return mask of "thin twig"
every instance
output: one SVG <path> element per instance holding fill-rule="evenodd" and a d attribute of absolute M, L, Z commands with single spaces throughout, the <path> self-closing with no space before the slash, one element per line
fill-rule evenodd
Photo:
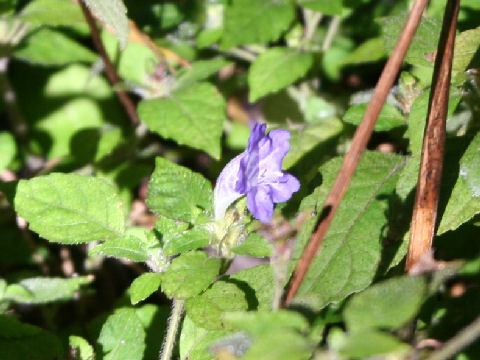
<path fill-rule="evenodd" d="M 110 82 L 114 86 L 121 82 L 121 80 L 117 73 L 113 64 L 108 56 L 101 40 L 100 35 L 93 16 L 91 12 L 86 5 L 83 0 L 78 0 L 88 24 L 91 31 L 92 39 L 96 49 L 103 61 L 105 66 L 105 72 Z M 139 120 L 135 105 L 132 100 L 126 92 L 121 90 L 117 90 L 116 94 L 124 109 L 133 124 L 138 124 Z"/>
<path fill-rule="evenodd" d="M 432 353 L 426 360 L 447 360 L 452 358 L 456 354 L 467 347 L 475 341 L 480 337 L 480 317 L 477 317 L 473 322 L 459 332 L 452 338 L 445 343 L 440 349 Z"/>
<path fill-rule="evenodd" d="M 340 16 L 337 15 L 332 18 L 329 24 L 328 28 L 327 33 L 323 42 L 322 47 L 322 52 L 326 52 L 329 48 L 331 45 L 336 34 L 337 33 L 340 22 Z"/>
<path fill-rule="evenodd" d="M 339 173 L 325 202 L 319 224 L 306 247 L 298 263 L 285 299 L 285 305 L 289 304 L 293 299 L 299 288 L 316 254 L 351 180 L 362 154 L 365 149 L 383 105 L 398 73 L 422 16 L 424 10 L 428 4 L 428 0 L 416 0 L 395 48 L 392 53 L 383 70 L 376 87 L 371 101 L 368 106 L 363 119 L 355 133 L 349 150 L 345 157 Z"/>
<path fill-rule="evenodd" d="M 423 146 L 421 163 L 416 196 L 412 218 L 410 244 L 406 264 L 406 271 L 410 270 L 419 260 L 424 253 L 428 252 L 431 248 L 436 223 L 444 153 L 446 130 L 446 124 L 452 63 L 454 48 L 456 26 L 460 0 L 449 0 L 446 6 L 443 20 L 442 31 L 438 45 L 431 90 L 429 108 Z"/>
<path fill-rule="evenodd" d="M 183 312 L 184 300 L 173 299 L 172 310 L 171 317 L 170 315 L 167 331 L 162 348 L 160 354 L 159 360 L 171 360 L 178 330 L 182 317 Z"/>

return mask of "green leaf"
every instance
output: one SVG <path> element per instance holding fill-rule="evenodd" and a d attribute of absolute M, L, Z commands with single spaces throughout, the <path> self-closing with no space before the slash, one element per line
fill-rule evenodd
<path fill-rule="evenodd" d="M 10 132 L 0 132 L 0 172 L 7 168 L 10 164 L 14 158 L 17 152 L 15 139 Z"/>
<path fill-rule="evenodd" d="M 264 237 L 256 233 L 251 233 L 241 244 L 237 246 L 232 250 L 235 254 L 242 255 L 247 255 L 257 257 L 266 257 L 271 255 L 272 251 L 272 246 L 268 240 Z"/>
<path fill-rule="evenodd" d="M 64 65 L 73 62 L 85 62 L 90 63 L 95 61 L 97 57 L 93 52 L 76 41 L 59 31 L 47 28 L 41 28 L 31 33 L 24 41 L 22 46 L 14 53 L 15 57 L 25 60 L 32 63 L 44 65 Z"/>
<path fill-rule="evenodd" d="M 134 309 L 130 308 L 121 308 L 116 310 L 113 314 L 108 317 L 101 330 L 98 340 L 104 355 L 102 359 L 107 360 L 129 359 L 127 360 L 142 360 L 145 347 L 146 334 L 142 324 Z"/>
<path fill-rule="evenodd" d="M 395 128 L 406 125 L 404 118 L 400 111 L 395 107 L 388 104 L 384 104 L 375 126 L 375 131 L 388 131 Z M 352 106 L 348 109 L 343 118 L 343 121 L 349 123 L 356 125 L 359 125 L 361 122 L 365 113 L 368 104 L 361 104 Z"/>
<path fill-rule="evenodd" d="M 75 360 L 95 360 L 95 355 L 94 351 L 92 347 L 88 342 L 88 341 L 81 337 L 72 335 L 70 336 L 69 337 L 69 345 L 70 349 L 75 349 L 75 351 L 76 355 Z"/>
<path fill-rule="evenodd" d="M 362 157 L 350 186 L 324 239 L 319 252 L 315 258 L 299 290 L 295 302 L 306 303 L 314 309 L 320 309 L 330 302 L 342 300 L 351 293 L 359 291 L 368 286 L 375 276 L 382 253 L 382 243 L 388 229 L 388 223 L 386 217 L 389 207 L 390 198 L 396 182 L 397 174 L 404 164 L 404 157 L 396 155 L 373 152 L 365 152 Z M 326 163 L 320 170 L 324 183 L 315 190 L 313 194 L 302 201 L 301 209 L 310 213 L 315 211 L 301 232 L 300 242 L 294 253 L 294 259 L 298 259 L 305 242 L 313 230 L 327 194 L 330 190 L 342 162 L 342 158 L 337 157 Z"/>
<path fill-rule="evenodd" d="M 438 236 L 450 230 L 454 230 L 480 212 L 480 134 L 477 134 L 470 144 L 460 160 L 460 170 L 455 184 L 450 196 L 449 196 L 447 205 L 441 219 L 437 232 Z"/>
<path fill-rule="evenodd" d="M 284 329 L 276 329 L 258 338 L 242 358 L 244 360 L 256 360 L 260 359 L 265 360 L 307 360 L 311 358 L 314 348 L 314 346 L 308 339 L 292 329 Z"/>
<path fill-rule="evenodd" d="M 230 276 L 229 279 L 235 283 L 239 284 L 243 284 L 242 288 L 246 293 L 247 298 L 252 304 L 256 305 L 248 310 L 271 310 L 271 308 L 275 286 L 276 286 L 271 266 L 267 265 L 260 265 L 251 268 L 239 271 Z"/>
<path fill-rule="evenodd" d="M 200 60 L 193 63 L 191 68 L 184 68 L 180 70 L 177 74 L 176 88 L 179 88 L 193 84 L 195 82 L 206 79 L 216 73 L 221 69 L 231 63 L 223 59 L 219 58 L 219 59 L 204 60 Z"/>
<path fill-rule="evenodd" d="M 19 215 L 26 219 L 30 224 L 31 229 L 47 240 L 66 244 L 110 239 L 122 236 L 125 230 L 125 216 L 121 200 L 116 189 L 112 184 L 101 178 L 81 176 L 76 174 L 63 174 L 57 173 L 26 180 L 21 180 L 18 184 L 15 199 L 15 208 Z"/>
<path fill-rule="evenodd" d="M 192 171 L 185 167 L 178 165 L 160 157 L 157 157 L 154 171 L 148 187 L 147 204 L 153 212 L 171 219 L 180 220 L 187 222 L 192 222 L 195 218 L 199 211 L 197 207 L 210 212 L 212 205 L 212 191 L 210 183 L 201 175 Z"/>
<path fill-rule="evenodd" d="M 20 18 L 24 21 L 38 25 L 61 26 L 86 25 L 85 19 L 79 5 L 73 2 L 68 1 L 48 0 L 36 0 L 28 3 L 23 9 L 20 14 Z"/>
<path fill-rule="evenodd" d="M 286 48 L 277 47 L 269 49 L 260 55 L 253 63 L 249 71 L 248 80 L 250 88 L 249 101 L 253 102 L 265 95 L 279 90 L 291 84 L 306 74 L 313 63 L 313 55 Z"/>
<path fill-rule="evenodd" d="M 391 335 L 377 331 L 370 330 L 352 334 L 346 338 L 346 342 L 340 347 L 340 353 L 350 358 L 361 359 L 374 357 L 376 355 L 393 353 L 398 354 L 403 354 L 409 351 L 411 349 L 408 345 L 401 342 Z"/>
<path fill-rule="evenodd" d="M 452 68 L 452 78 L 455 78 L 455 74 L 459 75 L 467 69 L 478 50 L 480 46 L 480 27 L 469 30 L 462 32 L 456 36 L 454 54 Z"/>
<path fill-rule="evenodd" d="M 162 284 L 162 289 L 169 298 L 186 299 L 196 295 L 204 290 L 214 281 L 220 270 L 221 263 L 219 259 L 209 257 L 205 252 L 199 251 L 194 251 L 184 254 L 174 259 L 163 275 Z"/>
<path fill-rule="evenodd" d="M 361 293 L 354 295 L 345 308 L 344 313 L 344 317 L 349 331 L 356 332 L 360 332 L 370 328 L 395 329 L 400 327 L 412 320 L 419 310 L 427 289 L 426 282 L 424 277 L 401 276 L 401 277 L 392 278 L 370 287 Z"/>
<path fill-rule="evenodd" d="M 85 276 L 67 279 L 50 277 L 40 277 L 25 279 L 16 284 L 9 285 L 4 296 L 14 302 L 28 304 L 38 304 L 59 301 L 63 301 L 72 299 L 81 286 L 88 284 L 93 280 L 92 278 Z"/>
<path fill-rule="evenodd" d="M 129 27 L 127 15 L 127 9 L 122 0 L 84 0 L 87 5 L 94 14 L 103 22 L 108 26 L 113 28 L 118 39 L 122 49 L 125 49 L 127 44 L 130 30 Z"/>
<path fill-rule="evenodd" d="M 208 83 L 198 83 L 179 89 L 166 98 L 147 100 L 141 101 L 138 107 L 138 112 L 141 119 L 147 125 L 149 129 L 168 139 L 172 139 L 182 145 L 187 145 L 205 151 L 217 160 L 220 156 L 220 143 L 222 132 L 222 126 L 225 115 L 225 102 L 214 86 Z"/>
<path fill-rule="evenodd" d="M 206 48 L 214 44 L 218 41 L 219 41 L 223 33 L 223 29 L 219 28 L 213 28 L 211 29 L 205 29 L 200 32 L 197 37 L 197 46 L 201 49 Z"/>
<path fill-rule="evenodd" d="M 137 262 L 143 262 L 149 259 L 148 249 L 145 243 L 139 238 L 133 235 L 126 235 L 126 236 L 108 240 L 97 246 L 90 251 L 88 255 L 92 255 L 100 252 L 101 253 L 108 256 L 112 256 L 118 258 L 125 258 Z"/>
<path fill-rule="evenodd" d="M 378 61 L 386 57 L 386 54 L 383 45 L 383 38 L 379 37 L 376 38 L 368 39 L 360 45 L 347 56 L 342 59 L 342 65 L 354 65 Z"/>
<path fill-rule="evenodd" d="M 294 7 L 289 0 L 234 0 L 226 9 L 225 19 L 224 21 L 225 27 L 222 39 L 222 48 L 225 49 L 240 45 L 258 43 L 264 43 L 277 40 L 283 32 L 287 30 L 290 24 L 294 19 L 295 15 L 295 11 Z"/>
<path fill-rule="evenodd" d="M 12 316 L 4 315 L 0 314 L 0 358 L 3 360 L 23 360 L 27 359 L 32 360 L 59 359 L 63 357 L 63 351 L 61 343 L 57 337 L 50 333 L 38 327 L 28 324 L 24 324 L 20 322 Z"/>
<path fill-rule="evenodd" d="M 341 14 L 342 10 L 342 0 L 297 0 L 299 5 L 312 10 L 320 12 L 325 15 L 337 15 Z"/>
<path fill-rule="evenodd" d="M 141 301 L 146 299 L 148 297 L 153 293 L 159 289 L 162 277 L 162 273 L 148 272 L 150 273 L 145 273 L 136 278 L 132 283 L 129 289 L 130 298 L 132 304 L 136 304 Z"/>
<path fill-rule="evenodd" d="M 294 329 L 302 332 L 306 331 L 309 327 L 307 320 L 299 314 L 300 313 L 284 310 L 279 310 L 275 312 L 262 311 L 260 312 L 228 312 L 223 315 L 224 321 L 229 325 L 236 329 L 245 331 L 256 338 L 267 334 L 278 329 Z"/>
<path fill-rule="evenodd" d="M 205 329 L 212 330 L 222 330 L 229 329 L 222 316 L 224 312 L 240 311 L 244 311 L 248 309 L 248 305 L 247 295 L 240 287 L 237 283 L 220 280 L 214 283 L 210 288 L 200 295 L 186 300 L 185 306 L 187 315 L 199 326 Z"/>

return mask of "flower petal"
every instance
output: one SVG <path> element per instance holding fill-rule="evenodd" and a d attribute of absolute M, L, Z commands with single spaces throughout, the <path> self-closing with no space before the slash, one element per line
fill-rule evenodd
<path fill-rule="evenodd" d="M 300 183 L 296 177 L 288 173 L 284 173 L 282 177 L 277 179 L 277 181 L 269 184 L 271 191 L 271 195 L 273 202 L 277 203 L 284 202 L 288 200 L 292 197 L 293 193 L 298 191 L 300 188 Z"/>
<path fill-rule="evenodd" d="M 254 216 L 255 218 L 259 220 L 263 223 L 269 223 L 273 215 L 273 210 L 274 206 L 273 203 L 268 186 L 260 186 L 252 189 L 247 195 L 247 206 L 250 211 Z"/>
<path fill-rule="evenodd" d="M 215 219 L 219 220 L 223 218 L 228 207 L 236 200 L 246 194 L 236 190 L 236 186 L 238 179 L 240 163 L 243 158 L 247 156 L 247 150 L 234 158 L 226 165 L 218 177 L 214 192 L 214 197 Z"/>
<path fill-rule="evenodd" d="M 267 170 L 276 172 L 281 171 L 283 159 L 288 152 L 290 148 L 289 140 L 290 136 L 289 132 L 285 130 L 273 130 L 267 134 L 264 141 L 259 141 L 259 168 L 262 170 L 266 169 Z"/>

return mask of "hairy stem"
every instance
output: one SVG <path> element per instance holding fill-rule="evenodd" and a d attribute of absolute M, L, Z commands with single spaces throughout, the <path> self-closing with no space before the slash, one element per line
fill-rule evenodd
<path fill-rule="evenodd" d="M 170 316 L 166 334 L 162 348 L 160 353 L 159 360 L 171 360 L 178 330 L 182 317 L 184 304 L 184 300 L 173 299 L 171 316 Z"/>

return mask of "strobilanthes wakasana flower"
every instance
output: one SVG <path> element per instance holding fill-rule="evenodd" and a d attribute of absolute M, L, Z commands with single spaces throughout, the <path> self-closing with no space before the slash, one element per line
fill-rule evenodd
<path fill-rule="evenodd" d="M 269 223 L 273 215 L 274 209 L 274 203 L 284 202 L 291 198 L 292 194 L 300 189 L 300 184 L 297 178 L 281 169 L 283 159 L 288 152 L 290 147 L 289 141 L 290 133 L 285 130 L 273 130 L 265 134 L 266 124 L 256 124 L 251 133 L 248 143 L 248 149 L 230 161 L 221 172 L 214 191 L 215 211 L 216 220 L 223 218 L 227 209 L 232 203 L 243 195 L 247 195 L 247 206 L 254 217 L 264 223 Z"/>

